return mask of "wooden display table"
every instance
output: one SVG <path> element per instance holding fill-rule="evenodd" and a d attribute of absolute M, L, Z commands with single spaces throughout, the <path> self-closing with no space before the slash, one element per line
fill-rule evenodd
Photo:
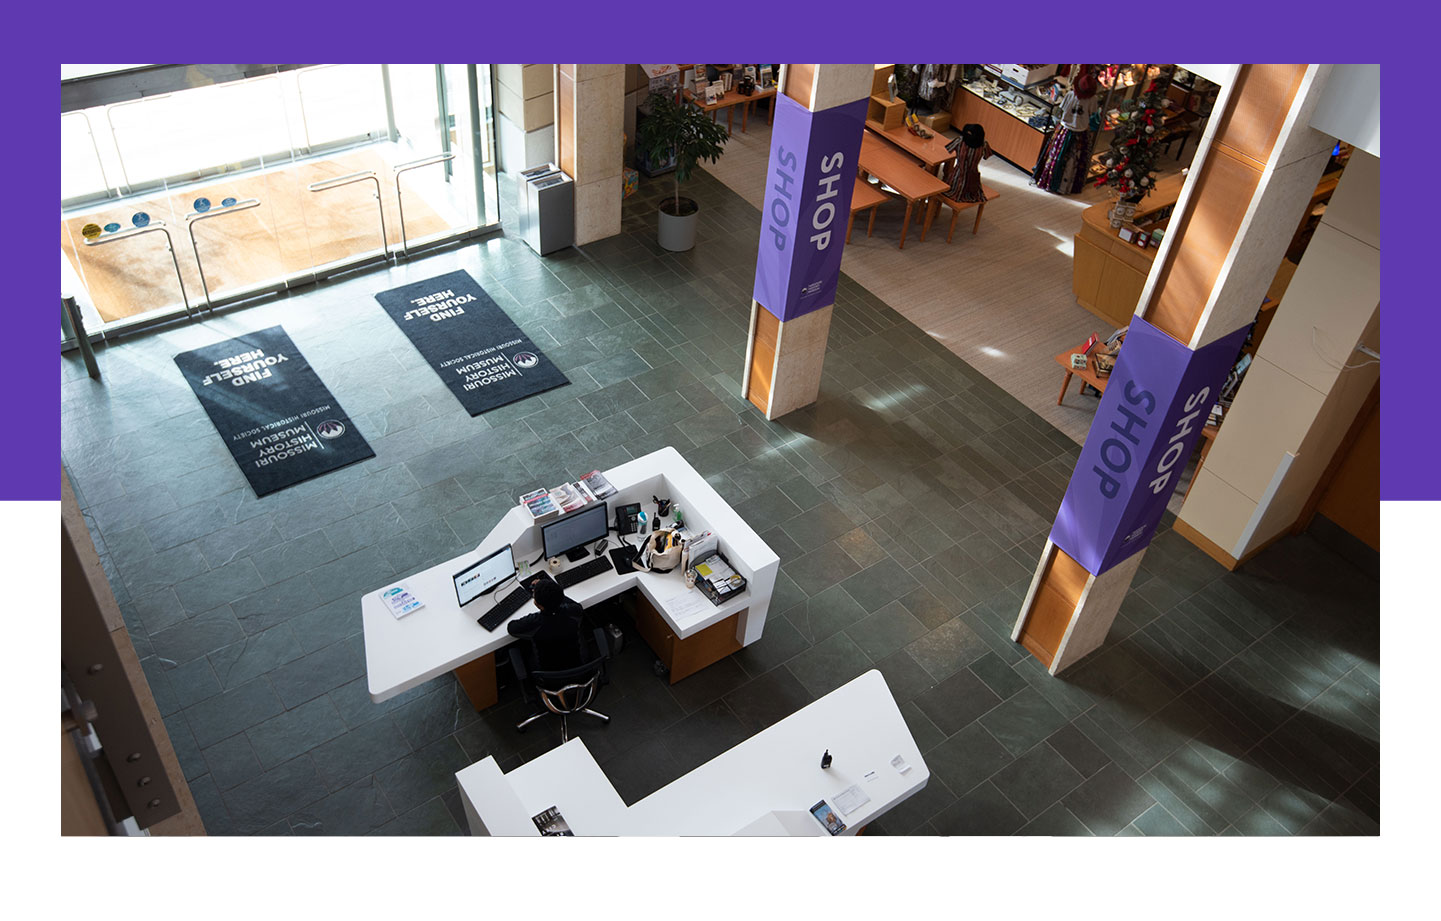
<path fill-rule="evenodd" d="M 915 205 L 926 202 L 931 197 L 945 192 L 948 188 L 947 184 L 921 167 L 906 154 L 891 146 L 871 132 L 864 132 L 859 160 L 861 173 L 875 177 L 907 200 L 907 207 L 898 247 L 903 249 Z"/>
<path fill-rule="evenodd" d="M 1073 369 L 1070 363 L 1070 355 L 1084 350 L 1084 343 L 1055 355 L 1055 361 L 1063 367 L 1065 374 L 1057 405 L 1061 405 L 1072 378 L 1076 376 L 1080 377 L 1083 382 L 1103 394 L 1106 388 L 1108 376 L 1097 375 L 1095 361 L 1092 355 L 1087 355 L 1087 364 L 1085 369 Z"/>
<path fill-rule="evenodd" d="M 855 216 L 860 211 L 870 209 L 870 216 L 867 229 L 867 237 L 872 236 L 878 206 L 888 200 L 888 196 L 875 186 L 856 177 L 850 209 L 850 216 L 847 229 L 846 242 L 850 242 L 851 232 Z"/>
<path fill-rule="evenodd" d="M 749 96 L 741 94 L 733 88 L 713 103 L 707 104 L 700 100 L 689 90 L 683 90 L 684 98 L 715 118 L 719 110 L 725 109 L 728 117 L 727 132 L 732 134 L 734 108 L 738 106 L 742 107 L 742 132 L 746 133 L 747 129 L 748 103 L 761 99 L 774 97 L 777 91 L 773 88 L 763 90 L 757 89 Z M 771 105 L 768 114 L 768 124 L 772 123 L 775 106 Z"/>
<path fill-rule="evenodd" d="M 887 128 L 879 121 L 868 119 L 865 127 L 893 145 L 914 157 L 940 177 L 943 164 L 955 159 L 956 153 L 947 150 L 947 139 L 935 134 L 929 138 L 923 138 L 911 133 L 906 126 Z"/>

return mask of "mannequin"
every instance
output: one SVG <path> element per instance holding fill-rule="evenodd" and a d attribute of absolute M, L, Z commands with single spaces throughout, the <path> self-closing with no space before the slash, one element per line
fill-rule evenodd
<path fill-rule="evenodd" d="M 947 149 L 957 153 L 957 159 L 951 169 L 950 184 L 946 197 L 959 202 L 983 202 L 987 200 L 981 182 L 979 168 L 980 161 L 992 155 L 992 150 L 986 142 L 984 128 L 978 124 L 966 124 L 961 130 L 959 136 L 947 144 Z"/>
<path fill-rule="evenodd" d="M 1086 65 L 1078 68 L 1078 74 L 1060 104 L 1060 122 L 1042 152 L 1033 172 L 1032 183 L 1051 192 L 1059 194 L 1073 194 L 1081 191 L 1086 178 L 1091 152 L 1091 121 L 1101 103 L 1097 95 L 1097 81 Z"/>

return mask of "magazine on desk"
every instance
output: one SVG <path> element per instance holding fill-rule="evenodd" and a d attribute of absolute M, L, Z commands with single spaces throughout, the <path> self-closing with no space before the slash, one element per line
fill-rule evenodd
<path fill-rule="evenodd" d="M 595 499 L 604 499 L 616 494 L 617 490 L 598 469 L 582 476 L 579 482 L 587 488 Z"/>
<path fill-rule="evenodd" d="M 598 496 L 583 482 L 566 483 L 550 489 L 537 489 L 520 496 L 519 501 L 527 510 L 534 521 L 542 521 L 578 510 L 596 501 Z M 611 494 L 616 491 L 612 487 Z"/>
<path fill-rule="evenodd" d="M 542 836 L 575 836 L 565 819 L 560 813 L 557 807 L 554 806 L 532 817 L 534 823 Z"/>

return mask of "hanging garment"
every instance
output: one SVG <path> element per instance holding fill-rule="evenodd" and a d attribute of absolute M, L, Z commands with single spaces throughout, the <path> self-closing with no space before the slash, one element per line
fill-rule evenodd
<path fill-rule="evenodd" d="M 918 89 L 919 98 L 928 102 L 932 100 L 934 92 L 933 82 L 937 80 L 938 69 L 940 65 L 927 64 L 922 66 L 920 83 Z"/>
<path fill-rule="evenodd" d="M 1074 130 L 1063 125 L 1056 128 L 1049 142 L 1042 151 L 1033 174 L 1033 182 L 1039 187 L 1056 194 L 1074 194 L 1080 192 L 1084 185 L 1090 161 L 1091 145 L 1091 135 L 1087 129 Z"/>

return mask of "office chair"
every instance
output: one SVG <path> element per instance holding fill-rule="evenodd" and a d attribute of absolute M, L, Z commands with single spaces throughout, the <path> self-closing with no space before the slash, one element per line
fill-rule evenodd
<path fill-rule="evenodd" d="M 568 716 L 584 714 L 597 718 L 605 725 L 611 717 L 590 708 L 602 685 L 608 683 L 606 667 L 610 654 L 604 630 L 596 626 L 593 630 L 597 655 L 589 661 L 572 669 L 528 672 L 524 656 L 518 644 L 512 644 L 509 651 L 510 660 L 525 699 L 534 703 L 538 701 L 531 691 L 535 692 L 543 708 L 517 723 L 517 731 L 523 732 L 533 723 L 552 713 L 560 716 L 562 743 L 568 740 Z"/>

